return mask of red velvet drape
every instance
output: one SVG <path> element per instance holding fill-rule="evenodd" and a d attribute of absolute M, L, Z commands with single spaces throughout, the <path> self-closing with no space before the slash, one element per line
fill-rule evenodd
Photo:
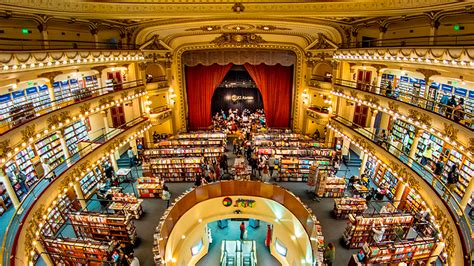
<path fill-rule="evenodd" d="M 292 76 L 292 67 L 286 67 L 278 64 L 273 66 L 263 64 L 257 65 L 251 65 L 247 63 L 244 66 L 258 87 L 262 95 L 267 126 L 272 127 L 289 127 L 291 106 Z"/>
<path fill-rule="evenodd" d="M 211 119 L 211 102 L 213 94 L 218 85 L 220 84 L 232 66 L 232 64 L 222 66 L 217 64 L 215 64 L 208 66 L 199 65 L 192 67 L 186 67 L 187 93 L 189 125 L 189 129 L 194 130 L 205 128 L 210 126 L 212 122 Z"/>

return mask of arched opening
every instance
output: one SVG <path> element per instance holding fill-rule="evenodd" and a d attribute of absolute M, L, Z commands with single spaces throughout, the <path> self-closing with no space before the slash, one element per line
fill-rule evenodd
<path fill-rule="evenodd" d="M 254 81 L 252 79 L 250 75 L 242 65 L 234 65 L 226 75 L 221 83 L 216 89 L 213 94 L 211 102 L 211 111 L 213 115 L 222 111 L 226 112 L 230 109 L 237 109 L 241 112 L 246 109 L 252 113 L 260 109 L 264 109 L 262 96 Z"/>
<path fill-rule="evenodd" d="M 314 68 L 312 74 L 315 79 L 323 81 L 327 81 L 330 82 L 330 80 L 332 77 L 332 66 L 326 63 L 318 63 Z"/>
<path fill-rule="evenodd" d="M 147 82 L 154 82 L 164 80 L 165 74 L 166 76 L 165 70 L 161 65 L 157 64 L 151 64 L 147 66 L 145 70 L 145 74 L 147 79 Z"/>

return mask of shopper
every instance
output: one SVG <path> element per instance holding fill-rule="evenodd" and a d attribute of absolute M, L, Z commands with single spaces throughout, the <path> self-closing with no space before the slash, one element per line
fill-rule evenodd
<path fill-rule="evenodd" d="M 17 168 L 15 168 L 14 173 L 16 181 L 17 181 L 20 186 L 20 190 L 26 195 L 26 194 L 28 191 L 28 189 L 26 185 L 27 175 L 21 170 Z"/>
<path fill-rule="evenodd" d="M 268 165 L 270 177 L 271 179 L 273 176 L 273 174 L 275 166 L 275 158 L 272 154 L 268 161 Z"/>
<path fill-rule="evenodd" d="M 390 97 L 392 97 L 392 83 L 390 82 L 388 82 L 385 93 L 385 96 Z"/>
<path fill-rule="evenodd" d="M 166 207 L 168 208 L 170 204 L 171 194 L 168 187 L 165 185 L 164 184 L 162 195 L 162 199 L 166 201 L 167 202 L 167 206 Z"/>
<path fill-rule="evenodd" d="M 463 104 L 464 104 L 464 99 L 462 98 L 460 98 L 458 103 L 454 109 L 453 114 L 453 120 L 459 123 L 462 120 L 464 120 L 464 116 L 465 116 L 464 112 L 465 112 Z"/>
<path fill-rule="evenodd" d="M 444 94 L 441 99 L 440 101 L 439 108 L 438 112 L 443 115 L 445 115 L 446 109 L 447 104 L 448 106 L 449 98 L 447 94 Z"/>
<path fill-rule="evenodd" d="M 334 264 L 335 258 L 335 246 L 332 242 L 328 244 L 324 251 L 323 256 L 323 263 L 328 266 L 332 266 Z"/>
<path fill-rule="evenodd" d="M 240 240 L 243 240 L 244 239 L 244 235 L 246 231 L 245 223 L 243 222 L 241 222 L 240 227 Z"/>
<path fill-rule="evenodd" d="M 262 171 L 266 165 L 265 160 L 263 157 L 264 156 L 260 156 L 258 160 L 258 174 L 261 179 L 262 175 Z"/>
<path fill-rule="evenodd" d="M 138 257 L 134 256 L 134 254 L 132 253 L 128 256 L 129 260 L 130 266 L 140 266 L 140 263 Z"/>
<path fill-rule="evenodd" d="M 335 157 L 333 164 L 334 171 L 334 175 L 336 175 L 339 170 L 340 166 L 340 163 L 338 157 Z"/>
<path fill-rule="evenodd" d="M 262 173 L 261 181 L 265 182 L 269 182 L 270 181 L 269 168 L 266 164 L 263 168 Z"/>
<path fill-rule="evenodd" d="M 458 164 L 456 163 L 451 166 L 450 170 L 447 175 L 447 187 L 451 193 L 453 193 L 459 181 Z M 445 194 L 444 192 L 443 198 L 445 198 L 445 196 L 450 196 L 445 188 Z"/>
<path fill-rule="evenodd" d="M 51 171 L 51 168 L 47 161 L 44 157 L 40 157 L 42 158 L 40 159 L 43 169 L 43 174 L 44 178 L 50 182 L 56 177 L 54 171 Z"/>
<path fill-rule="evenodd" d="M 135 164 L 135 158 L 134 153 L 131 147 L 130 147 L 127 152 L 127 153 L 129 160 L 130 163 L 130 167 L 133 167 Z"/>
<path fill-rule="evenodd" d="M 372 225 L 373 239 L 375 243 L 379 243 L 382 242 L 384 235 L 385 229 L 382 221 L 380 221 L 377 227 L 377 222 L 374 222 Z"/>
<path fill-rule="evenodd" d="M 226 154 L 225 153 L 221 155 L 220 160 L 220 165 L 224 172 L 224 173 L 228 173 L 228 159 Z"/>
<path fill-rule="evenodd" d="M 447 104 L 446 112 L 446 116 L 447 118 L 451 118 L 452 116 L 453 111 L 454 107 L 458 104 L 456 104 L 456 100 L 454 95 L 452 95 L 452 96 L 449 100 Z"/>
<path fill-rule="evenodd" d="M 436 177 L 438 177 L 438 180 L 441 176 L 443 171 L 444 165 L 443 161 L 440 159 L 438 159 L 434 165 L 434 170 L 433 172 Z M 433 177 L 432 184 L 434 188 L 435 184 L 435 183 L 437 179 Z"/>
<path fill-rule="evenodd" d="M 430 164 L 432 159 L 432 155 L 433 149 L 432 151 L 431 143 L 429 143 L 425 149 L 422 154 L 421 163 L 421 165 L 426 166 L 429 162 Z"/>
<path fill-rule="evenodd" d="M 375 196 L 375 199 L 379 200 L 383 200 L 387 192 L 387 189 L 384 185 L 381 189 L 377 189 Z"/>
<path fill-rule="evenodd" d="M 268 248 L 270 248 L 272 236 L 272 228 L 270 224 L 267 224 L 267 232 L 265 242 L 265 246 Z"/>
<path fill-rule="evenodd" d="M 202 176 L 200 175 L 196 175 L 195 178 L 194 186 L 197 187 L 198 187 L 202 184 L 201 180 Z"/>

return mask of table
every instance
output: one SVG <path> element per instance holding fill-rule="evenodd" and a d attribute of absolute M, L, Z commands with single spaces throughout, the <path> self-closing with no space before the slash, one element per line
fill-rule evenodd
<path fill-rule="evenodd" d="M 132 181 L 133 177 L 132 174 L 131 169 L 127 168 L 120 168 L 116 173 L 117 178 L 120 183 L 127 181 Z M 127 178 L 128 176 L 129 178 L 129 179 Z"/>
<path fill-rule="evenodd" d="M 353 187 L 356 192 L 362 197 L 364 197 L 369 193 L 369 189 L 366 186 L 358 184 L 353 184 Z"/>

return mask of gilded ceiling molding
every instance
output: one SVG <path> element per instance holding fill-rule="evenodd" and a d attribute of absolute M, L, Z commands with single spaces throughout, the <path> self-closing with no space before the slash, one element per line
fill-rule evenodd
<path fill-rule="evenodd" d="M 0 141 L 0 156 L 6 156 L 7 154 L 12 152 L 13 150 L 10 146 L 10 140 L 8 139 L 6 140 Z"/>
<path fill-rule="evenodd" d="M 388 104 L 389 110 L 394 111 L 392 112 L 398 113 L 399 111 L 399 104 L 397 102 L 393 101 L 388 101 Z"/>
<path fill-rule="evenodd" d="M 469 140 L 468 151 L 471 151 L 469 152 L 474 153 L 474 138 L 470 138 Z"/>
<path fill-rule="evenodd" d="M 258 45 L 250 45 L 246 48 L 254 49 L 285 50 L 294 52 L 296 55 L 296 63 L 294 69 L 294 92 L 295 98 L 293 101 L 291 111 L 293 124 L 290 126 L 294 129 L 299 129 L 299 117 L 302 85 L 302 74 L 304 54 L 303 50 L 299 47 L 293 44 L 275 43 L 263 43 Z M 183 54 L 187 51 L 200 50 L 212 50 L 217 48 L 214 44 L 189 44 L 177 48 L 173 54 L 173 62 L 175 62 L 177 67 L 177 83 L 180 88 L 175 91 L 179 99 L 179 108 L 180 118 L 183 123 L 186 123 L 187 111 L 187 101 L 185 89 L 186 88 L 184 74 L 184 65 L 182 61 Z M 225 46 L 219 49 L 227 49 L 232 50 L 240 47 Z M 182 129 L 187 128 L 184 124 Z"/>
<path fill-rule="evenodd" d="M 266 43 L 266 41 L 259 35 L 252 33 L 225 33 L 211 41 L 211 44 L 214 44 L 218 46 L 243 46 L 245 47 L 249 45 L 258 45 L 262 43 Z"/>
<path fill-rule="evenodd" d="M 286 30 L 291 30 L 290 28 L 274 26 L 275 25 L 267 25 L 263 24 L 265 25 L 258 25 L 257 24 L 256 29 L 264 31 L 270 31 L 281 30 L 288 31 Z"/>
<path fill-rule="evenodd" d="M 207 26 L 203 26 L 196 28 L 191 28 L 184 30 L 187 31 L 207 31 L 205 32 L 220 30 L 221 28 L 221 26 L 219 25 L 205 25 Z"/>
<path fill-rule="evenodd" d="M 457 140 L 457 134 L 459 131 L 459 129 L 453 127 L 452 123 L 443 123 L 444 127 L 443 133 L 452 140 L 455 141 Z"/>
<path fill-rule="evenodd" d="M 35 130 L 36 125 L 34 124 L 30 125 L 27 125 L 24 130 L 21 131 L 22 137 L 22 139 L 24 143 L 28 143 L 32 141 L 31 140 L 36 134 L 36 128 Z"/>

